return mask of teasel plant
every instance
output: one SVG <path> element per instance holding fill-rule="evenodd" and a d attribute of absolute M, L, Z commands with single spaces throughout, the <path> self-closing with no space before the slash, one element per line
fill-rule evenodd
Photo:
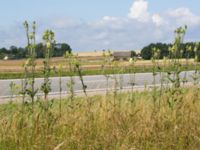
<path fill-rule="evenodd" d="M 170 81 L 172 81 L 173 85 L 175 88 L 179 88 L 181 84 L 181 80 L 180 76 L 181 70 L 181 65 L 180 61 L 181 55 L 181 51 L 180 47 L 183 42 L 184 38 L 187 28 L 187 26 L 183 27 L 179 27 L 179 28 L 175 30 L 175 41 L 173 45 L 169 50 L 170 51 L 172 55 L 172 59 L 173 73 L 172 73 L 174 77 L 173 79 L 169 77 Z"/>
<path fill-rule="evenodd" d="M 44 95 L 44 99 L 47 103 L 48 99 L 48 95 L 51 90 L 51 82 L 49 78 L 50 76 L 51 70 L 50 61 L 54 47 L 55 42 L 54 37 L 55 36 L 53 31 L 49 30 L 46 30 L 43 35 L 43 37 L 45 48 L 45 58 L 43 62 L 43 67 L 44 81 L 41 87 L 42 92 L 43 90 Z"/>
<path fill-rule="evenodd" d="M 75 97 L 74 88 L 75 83 L 74 78 L 75 66 L 74 67 L 75 63 L 75 59 L 73 54 L 67 51 L 65 55 L 66 62 L 67 68 L 69 72 L 69 75 L 70 79 L 68 83 L 67 81 L 67 85 L 69 92 L 70 96 L 69 97 L 71 101 L 72 105 L 73 104 L 74 98 Z"/>
<path fill-rule="evenodd" d="M 82 71 L 81 64 L 77 57 L 76 57 L 73 62 L 75 67 L 75 70 L 78 75 L 81 82 L 82 88 L 83 91 L 86 97 L 87 97 L 87 93 L 86 89 L 87 91 L 87 86 L 84 82 L 83 75 Z"/>
<path fill-rule="evenodd" d="M 136 84 L 136 68 L 135 64 L 137 60 L 135 56 L 134 58 L 130 58 L 129 63 L 130 67 L 129 65 L 129 79 L 131 87 L 130 102 L 133 104 L 135 102 L 134 89 L 134 88 Z"/>
<path fill-rule="evenodd" d="M 23 97 L 23 101 L 26 94 L 31 98 L 32 108 L 33 110 L 33 108 L 35 97 L 38 91 L 38 89 L 35 89 L 35 82 L 36 64 L 36 22 L 34 21 L 32 25 L 32 32 L 30 32 L 29 25 L 27 21 L 25 21 L 24 24 L 25 31 L 26 33 L 27 41 L 27 45 L 26 49 L 28 50 L 28 58 L 24 66 L 24 78 L 22 90 Z"/>
<path fill-rule="evenodd" d="M 124 72 L 124 68 L 122 66 L 122 69 L 119 65 L 119 68 L 121 68 L 119 71 L 119 89 L 121 93 L 124 87 L 123 86 L 124 78 L 123 74 Z"/>
<path fill-rule="evenodd" d="M 159 61 L 160 53 L 160 49 L 156 48 L 153 48 L 152 50 L 153 54 L 152 61 L 151 59 L 153 66 L 153 71 L 152 69 L 153 73 L 152 71 L 153 79 L 153 97 L 154 105 L 156 105 L 157 97 L 157 89 L 156 82 L 157 70 L 160 70 Z"/>
<path fill-rule="evenodd" d="M 112 78 L 114 83 L 113 84 L 113 93 L 114 99 L 113 97 L 114 101 L 113 105 L 114 107 L 118 105 L 117 104 L 116 102 L 119 88 L 119 83 L 120 85 L 118 75 L 117 73 L 120 73 L 115 71 L 119 71 L 118 68 L 119 70 L 118 62 L 117 61 L 113 61 L 111 64 L 111 68 L 112 72 L 111 80 Z"/>
<path fill-rule="evenodd" d="M 59 80 L 59 103 L 60 117 L 62 113 L 62 79 L 63 71 L 63 67 L 61 63 L 58 68 Z"/>
<path fill-rule="evenodd" d="M 12 102 L 15 94 L 16 92 L 16 83 L 12 82 L 9 84 L 10 92 L 11 96 L 10 97 L 10 102 Z"/>
<path fill-rule="evenodd" d="M 123 92 L 122 91 L 124 87 L 123 88 L 124 76 L 123 75 L 124 71 L 124 67 L 121 67 L 119 63 L 118 61 L 115 65 L 115 70 L 116 68 L 115 74 L 117 74 L 116 78 L 117 77 L 116 79 L 118 79 L 118 84 L 115 85 L 119 85 L 115 87 L 120 90 L 119 91 L 119 92 Z M 119 98 L 119 105 L 117 106 L 121 107 L 122 98 L 120 96 Z M 117 98 L 117 95 L 116 96 Z"/>
<path fill-rule="evenodd" d="M 107 70 L 111 68 L 111 64 L 112 62 L 111 58 L 112 54 L 110 50 L 109 49 L 106 53 L 105 49 L 103 52 L 103 56 L 104 60 L 103 58 L 103 64 L 101 66 L 102 71 L 104 76 L 105 76 L 106 80 L 106 95 L 108 95 L 109 91 L 109 80 L 111 77 L 107 72 Z"/>
<path fill-rule="evenodd" d="M 175 40 L 173 45 L 169 49 L 171 56 L 171 61 L 172 71 L 168 71 L 168 79 L 172 84 L 172 88 L 169 89 L 170 95 L 170 97 L 167 102 L 170 108 L 173 109 L 174 107 L 177 103 L 182 104 L 181 101 L 182 101 L 182 97 L 178 97 L 177 95 L 181 95 L 181 91 L 182 92 L 180 88 L 181 86 L 181 75 L 180 77 L 181 70 L 181 66 L 182 66 L 180 62 L 181 54 L 181 45 L 183 42 L 184 38 L 187 28 L 187 26 L 183 26 L 185 27 L 180 27 L 175 30 Z"/>
<path fill-rule="evenodd" d="M 27 81 L 28 77 L 28 70 L 26 61 L 23 65 L 24 70 L 23 75 L 23 79 L 21 81 L 21 90 L 19 94 L 23 95 L 22 96 L 22 106 L 25 104 L 26 92 L 27 87 L 28 83 L 28 79 Z"/>
<path fill-rule="evenodd" d="M 188 81 L 187 73 L 189 66 L 189 55 L 191 51 L 192 53 L 193 48 L 192 50 L 192 46 L 187 45 L 186 48 L 186 54 L 187 54 L 186 58 L 185 71 L 184 76 L 182 80 L 184 86 Z"/>
<path fill-rule="evenodd" d="M 163 85 L 168 83 L 166 79 L 166 72 L 168 67 L 169 67 L 168 63 L 169 59 L 168 57 L 163 57 L 163 61 L 160 71 L 161 69 L 160 74 L 160 83 L 161 81 L 160 95 L 161 96 L 163 91 L 165 87 L 165 86 Z"/>

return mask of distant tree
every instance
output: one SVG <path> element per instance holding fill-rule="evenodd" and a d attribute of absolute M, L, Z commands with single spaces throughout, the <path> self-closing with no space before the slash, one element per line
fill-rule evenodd
<path fill-rule="evenodd" d="M 68 44 L 64 43 L 57 43 L 56 45 L 55 43 L 53 56 L 56 57 L 61 57 L 62 56 L 67 52 L 71 53 L 72 49 L 71 48 Z"/>
<path fill-rule="evenodd" d="M 0 51 L 0 53 L 7 53 L 8 50 L 5 48 L 1 48 Z"/>
<path fill-rule="evenodd" d="M 200 42 L 196 42 L 195 45 L 195 49 L 196 59 L 199 63 L 200 61 Z"/>
<path fill-rule="evenodd" d="M 12 55 L 16 55 L 18 52 L 18 48 L 15 46 L 11 46 L 10 48 L 10 52 Z"/>
<path fill-rule="evenodd" d="M 153 54 L 152 50 L 153 48 L 157 48 L 160 49 L 160 59 L 162 59 L 164 57 L 172 57 L 169 53 L 169 49 L 172 45 L 173 44 L 158 43 L 154 44 L 153 42 L 152 44 L 148 44 L 150 45 L 144 47 L 141 51 L 141 55 L 143 59 L 147 60 L 151 59 Z M 181 55 L 182 58 L 194 58 L 195 54 L 194 50 L 195 44 L 194 42 L 190 42 L 186 43 L 183 43 L 180 45 Z M 191 50 L 187 50 L 188 47 L 191 47 Z M 199 53 L 199 58 L 200 56 L 200 51 Z"/>
<path fill-rule="evenodd" d="M 153 44 L 151 44 L 145 47 L 141 50 L 141 55 L 143 59 L 148 60 L 152 58 L 153 52 L 152 53 Z"/>
<path fill-rule="evenodd" d="M 7 50 L 6 48 L 1 48 L 0 51 L 0 59 L 3 59 L 5 57 Z"/>
<path fill-rule="evenodd" d="M 19 49 L 18 47 L 18 53 L 17 51 L 16 59 L 19 59 L 26 58 L 26 54 L 27 56 L 25 48 L 20 47 Z"/>
<path fill-rule="evenodd" d="M 131 52 L 131 56 L 132 58 L 136 56 L 137 55 L 135 51 L 132 50 Z"/>
<path fill-rule="evenodd" d="M 21 59 L 26 57 L 26 53 L 25 49 L 20 47 L 21 48 L 19 48 L 15 46 L 11 46 L 9 50 L 8 49 L 6 53 L 8 54 L 8 55 L 10 59 Z"/>
<path fill-rule="evenodd" d="M 38 43 L 36 46 L 36 57 L 39 58 L 44 58 L 44 48 L 43 43 Z"/>

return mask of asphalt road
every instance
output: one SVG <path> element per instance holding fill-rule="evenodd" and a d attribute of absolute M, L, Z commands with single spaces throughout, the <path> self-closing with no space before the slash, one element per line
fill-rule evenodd
<path fill-rule="evenodd" d="M 86 86 L 87 84 L 87 90 L 88 92 L 92 92 L 105 91 L 107 88 L 107 84 L 106 79 L 104 75 L 95 75 L 93 76 L 84 76 L 84 82 Z M 118 88 L 129 89 L 133 83 L 132 78 L 133 78 L 133 74 L 124 74 L 122 75 L 111 75 L 108 81 L 108 89 L 110 90 L 114 88 L 115 86 L 115 77 L 117 78 L 118 84 Z M 135 84 L 134 88 L 144 88 L 145 86 L 152 85 L 153 81 L 153 78 L 152 73 L 137 73 L 135 76 Z M 4 98 L 8 98 L 12 95 L 10 87 L 10 83 L 12 82 L 19 86 L 20 87 L 22 80 L 20 79 L 16 79 L 14 80 L 0 80 L 0 99 Z M 59 78 L 57 77 L 52 77 L 54 78 L 50 78 L 51 82 L 51 86 L 52 90 L 50 94 L 55 95 L 59 93 Z M 82 92 L 82 86 L 79 77 L 74 77 L 75 84 L 74 86 L 74 90 L 77 94 Z M 67 77 L 62 77 L 62 88 L 63 92 L 67 93 L 68 91 L 67 84 L 71 78 Z M 40 89 L 42 82 L 43 84 L 43 79 L 39 77 L 36 81 L 35 88 L 36 88 Z M 187 73 L 187 77 L 188 81 L 192 81 L 191 75 L 195 72 L 193 71 L 188 71 Z M 156 79 L 156 84 L 159 84 L 161 79 L 159 74 L 157 74 Z M 181 77 L 183 78 L 186 72 L 181 72 Z M 41 90 L 39 93 L 41 94 Z M 166 80 L 165 83 L 167 82 Z"/>

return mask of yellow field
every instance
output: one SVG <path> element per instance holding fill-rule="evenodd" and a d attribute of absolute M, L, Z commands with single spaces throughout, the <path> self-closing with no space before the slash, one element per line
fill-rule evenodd
<path fill-rule="evenodd" d="M 88 70 L 100 69 L 103 63 L 103 59 L 102 54 L 101 52 L 96 52 L 92 53 L 78 53 L 78 58 L 80 61 L 83 69 L 90 69 Z M 0 73 L 3 72 L 22 72 L 23 70 L 23 65 L 26 60 L 24 59 L 22 60 L 0 60 Z M 51 63 L 51 65 L 56 67 L 60 64 L 62 64 L 64 67 L 66 63 L 66 62 L 65 58 L 61 57 L 57 57 L 59 58 L 52 58 Z M 145 67 L 152 66 L 152 62 L 149 60 L 138 60 L 135 64 L 135 66 L 140 67 Z M 43 66 L 43 59 L 37 59 L 36 64 L 37 62 L 37 66 L 36 68 L 37 70 L 41 70 Z M 123 62 L 119 62 L 119 66 L 128 66 L 131 64 L 127 61 L 121 61 Z M 185 59 L 181 59 L 182 63 L 186 63 Z M 190 59 L 189 62 L 192 63 L 194 59 Z M 163 63 L 161 59 L 160 61 L 161 65 Z"/>

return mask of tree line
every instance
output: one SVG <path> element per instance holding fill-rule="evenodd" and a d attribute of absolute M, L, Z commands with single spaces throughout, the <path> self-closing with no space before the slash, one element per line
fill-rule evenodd
<path fill-rule="evenodd" d="M 141 57 L 146 60 L 150 60 L 153 56 L 153 49 L 159 49 L 160 53 L 159 51 L 159 59 L 163 59 L 165 57 L 171 58 L 174 57 L 170 55 L 170 49 L 172 46 L 172 44 L 158 43 L 151 43 L 153 44 L 149 44 L 149 45 L 144 47 L 141 51 Z M 186 43 L 182 43 L 180 46 L 180 52 L 179 56 L 181 56 L 181 58 L 194 58 L 195 56 L 195 45 L 198 43 L 196 42 L 188 42 Z M 198 47 L 197 51 L 198 61 L 200 61 L 200 47 Z"/>
<path fill-rule="evenodd" d="M 9 59 L 20 59 L 27 58 L 28 56 L 28 51 L 26 47 L 22 48 L 22 47 L 11 46 L 10 48 L 0 48 L 0 59 L 4 59 L 6 57 Z M 56 43 L 58 44 L 54 44 L 54 46 L 53 51 L 51 55 L 53 56 L 51 57 L 60 57 L 64 55 L 67 51 L 68 51 L 70 54 L 72 50 L 70 46 L 66 43 Z M 45 47 L 43 43 L 39 43 L 37 44 L 36 45 L 36 58 L 44 58 L 45 56 Z"/>

